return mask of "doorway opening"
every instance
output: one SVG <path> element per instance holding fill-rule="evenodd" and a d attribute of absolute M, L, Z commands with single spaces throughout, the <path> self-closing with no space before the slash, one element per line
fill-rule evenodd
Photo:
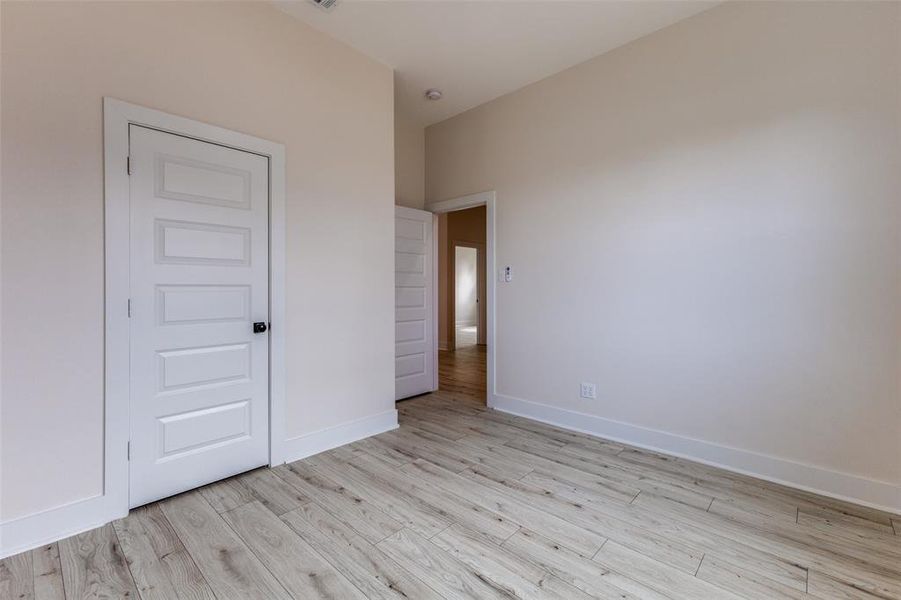
<path fill-rule="evenodd" d="M 455 349 L 465 348 L 478 345 L 481 317 L 481 307 L 484 303 L 483 299 L 484 253 L 474 244 L 455 243 L 454 250 L 455 267 L 454 272 Z"/>
<path fill-rule="evenodd" d="M 466 402 L 471 405 L 493 406 L 495 385 L 495 290 L 496 286 L 495 233 L 495 192 L 489 191 L 428 204 L 424 210 L 397 206 L 395 212 L 395 400 Z M 461 274 L 456 273 L 457 251 L 460 251 Z M 472 265 L 473 255 L 476 263 L 474 277 Z M 461 303 L 457 306 L 458 289 Z"/>
<path fill-rule="evenodd" d="M 487 316 L 485 296 L 487 285 L 486 276 L 487 210 L 485 204 L 439 214 L 437 219 L 438 273 L 439 390 L 484 406 L 487 402 L 487 359 L 486 328 Z"/>

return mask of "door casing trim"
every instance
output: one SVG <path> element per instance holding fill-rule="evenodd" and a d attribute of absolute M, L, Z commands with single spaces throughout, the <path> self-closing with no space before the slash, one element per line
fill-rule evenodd
<path fill-rule="evenodd" d="M 128 309 L 130 270 L 129 254 L 130 250 L 130 191 L 127 161 L 129 150 L 129 126 L 133 124 L 265 156 L 269 163 L 269 316 L 271 326 L 269 337 L 269 465 L 284 463 L 285 419 L 285 287 L 286 283 L 285 212 L 285 146 L 281 144 L 194 120 L 169 114 L 104 96 L 103 103 L 104 135 L 105 282 L 104 431 L 104 449 L 103 512 L 109 521 L 128 515 L 129 466 L 128 447 L 130 431 L 130 374 L 129 359 L 130 343 Z"/>
<path fill-rule="evenodd" d="M 451 212 L 486 205 L 486 270 L 487 298 L 486 317 L 488 321 L 486 330 L 487 352 L 487 404 L 490 408 L 495 406 L 496 388 L 496 291 L 498 273 L 496 261 L 496 192 L 493 190 L 426 204 L 425 209 L 436 214 Z M 437 301 L 433 306 L 434 332 L 435 373 L 438 373 L 438 339 L 437 330 L 438 316 Z M 438 235 L 433 235 L 433 249 L 435 256 L 435 271 L 437 272 Z M 437 273 L 435 277 L 435 293 L 437 293 Z"/>

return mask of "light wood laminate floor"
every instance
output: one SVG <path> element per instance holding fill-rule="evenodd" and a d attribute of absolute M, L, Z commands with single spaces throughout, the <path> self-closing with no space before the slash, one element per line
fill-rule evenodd
<path fill-rule="evenodd" d="M 399 403 L 400 429 L 274 469 L 261 469 L 138 509 L 119 522 L 0 561 L 0 598 L 256 598 L 416 599 L 497 598 L 647 599 L 774 598 L 901 598 L 901 522 L 886 514 L 491 411 L 484 407 L 484 348 L 480 354 L 442 356 L 442 381 L 451 389 Z"/>

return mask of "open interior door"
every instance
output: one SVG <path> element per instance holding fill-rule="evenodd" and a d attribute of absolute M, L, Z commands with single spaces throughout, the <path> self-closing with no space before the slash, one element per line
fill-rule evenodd
<path fill-rule="evenodd" d="M 395 302 L 396 326 L 395 331 L 396 399 L 401 399 L 436 390 L 433 330 L 435 292 L 433 280 L 433 213 L 404 207 L 396 207 L 395 246 Z"/>

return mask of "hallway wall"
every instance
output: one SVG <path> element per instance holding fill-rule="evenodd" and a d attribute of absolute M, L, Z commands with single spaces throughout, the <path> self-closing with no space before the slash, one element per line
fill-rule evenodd
<path fill-rule="evenodd" d="M 478 324 L 478 249 L 458 246 L 455 249 L 455 328 L 473 326 Z"/>

